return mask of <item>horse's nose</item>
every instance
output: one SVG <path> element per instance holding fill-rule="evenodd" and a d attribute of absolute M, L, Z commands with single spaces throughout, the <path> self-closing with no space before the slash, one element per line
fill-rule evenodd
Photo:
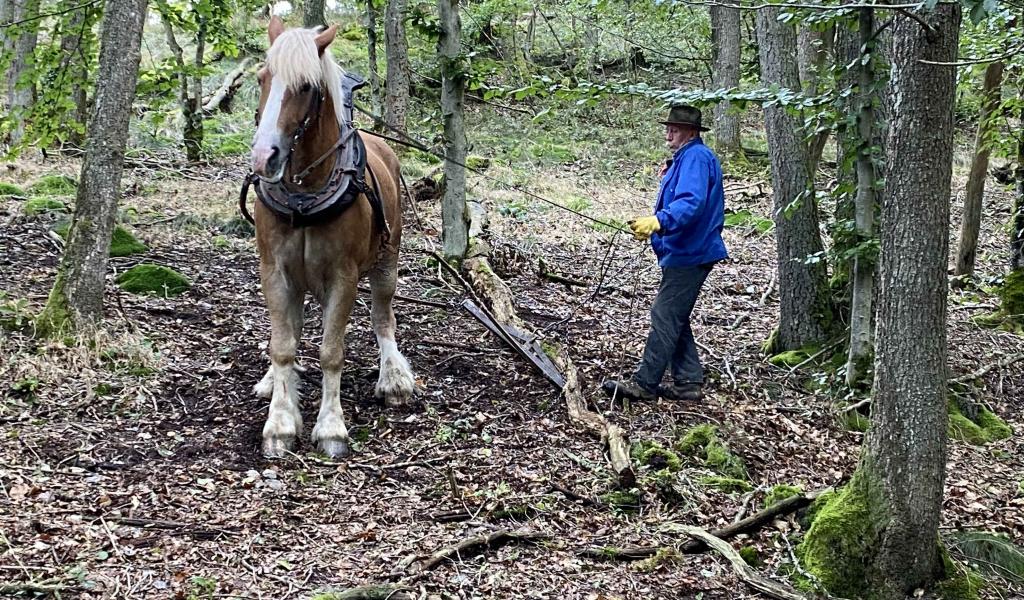
<path fill-rule="evenodd" d="M 257 144 L 253 149 L 252 155 L 253 159 L 253 172 L 261 176 L 267 176 L 275 173 L 278 169 L 281 152 L 277 145 L 268 145 Z"/>

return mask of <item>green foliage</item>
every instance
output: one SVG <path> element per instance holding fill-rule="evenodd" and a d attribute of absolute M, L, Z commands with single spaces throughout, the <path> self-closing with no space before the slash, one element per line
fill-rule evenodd
<path fill-rule="evenodd" d="M 856 432 L 866 432 L 870 426 L 870 419 L 866 416 L 857 410 L 849 410 L 842 413 L 841 421 L 845 429 Z"/>
<path fill-rule="evenodd" d="M 0 198 L 15 196 L 13 197 L 25 197 L 26 195 L 25 191 L 21 188 L 13 184 L 2 182 L 0 182 Z"/>
<path fill-rule="evenodd" d="M 171 269 L 163 266 L 151 264 L 139 264 L 119 275 L 116 280 L 119 286 L 127 292 L 143 295 L 155 295 L 165 297 L 170 297 L 182 294 L 191 287 L 191 283 L 182 275 Z"/>
<path fill-rule="evenodd" d="M 947 541 L 951 550 L 964 557 L 971 565 L 982 573 L 1000 578 L 1012 580 L 1019 583 L 1024 582 L 1024 549 L 1013 543 L 1011 539 L 1003 534 L 979 531 L 958 531 L 949 535 Z"/>
<path fill-rule="evenodd" d="M 216 579 L 199 576 L 194 576 L 189 579 L 186 595 L 186 600 L 205 600 L 214 598 L 218 587 Z"/>
<path fill-rule="evenodd" d="M 948 436 L 975 445 L 983 445 L 990 442 L 1005 439 L 1012 435 L 1012 429 L 1000 418 L 983 407 L 979 408 L 976 416 L 973 420 L 964 415 L 955 401 L 949 401 L 948 406 L 949 415 Z"/>
<path fill-rule="evenodd" d="M 26 216 L 37 216 L 43 214 L 64 213 L 68 213 L 68 208 L 64 202 L 56 198 L 46 196 L 32 197 L 24 203 L 22 208 L 23 212 Z"/>
<path fill-rule="evenodd" d="M 28 192 L 34 195 L 45 196 L 72 196 L 76 194 L 78 185 L 76 180 L 70 176 L 55 174 L 57 175 L 47 175 L 40 178 L 28 188 Z"/>
<path fill-rule="evenodd" d="M 764 503 L 765 507 L 769 507 L 789 498 L 803 493 L 802 487 L 785 484 L 779 484 L 772 487 L 766 495 Z"/>
<path fill-rule="evenodd" d="M 0 290 L 0 329 L 12 330 L 19 330 L 27 326 L 31 321 L 31 314 L 28 308 L 28 303 L 27 299 L 21 298 L 10 298 L 6 292 Z"/>
<path fill-rule="evenodd" d="M 740 228 L 753 230 L 762 235 L 767 233 L 774 228 L 774 222 L 769 219 L 754 215 L 748 209 L 743 209 L 738 211 L 726 214 L 724 224 L 725 228 Z"/>

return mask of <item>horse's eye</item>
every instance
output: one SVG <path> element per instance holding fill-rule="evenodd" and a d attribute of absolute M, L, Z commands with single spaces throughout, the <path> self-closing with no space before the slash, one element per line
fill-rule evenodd
<path fill-rule="evenodd" d="M 301 86 L 300 90 L 302 93 L 306 93 L 310 91 L 311 87 L 311 84 L 307 83 L 306 83 Z"/>

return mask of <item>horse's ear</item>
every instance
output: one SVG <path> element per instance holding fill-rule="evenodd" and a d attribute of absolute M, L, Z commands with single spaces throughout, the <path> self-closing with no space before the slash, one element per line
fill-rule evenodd
<path fill-rule="evenodd" d="M 336 24 L 329 27 L 316 35 L 315 41 L 318 51 L 318 53 L 322 55 L 326 49 L 334 40 L 337 32 L 338 26 Z"/>
<path fill-rule="evenodd" d="M 268 27 L 268 34 L 271 46 L 279 35 L 284 31 L 285 27 L 283 22 L 279 16 L 275 15 L 271 18 Z"/>

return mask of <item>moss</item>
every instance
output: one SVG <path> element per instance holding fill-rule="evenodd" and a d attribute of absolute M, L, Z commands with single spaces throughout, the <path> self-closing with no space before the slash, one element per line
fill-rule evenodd
<path fill-rule="evenodd" d="M 789 498 L 800 494 L 804 491 L 800 487 L 786 484 L 777 484 L 766 494 L 765 501 L 765 507 L 772 506 Z"/>
<path fill-rule="evenodd" d="M 0 182 L 0 198 L 13 196 L 18 197 L 25 197 L 26 195 L 25 191 L 21 188 L 12 184 Z"/>
<path fill-rule="evenodd" d="M 779 327 L 774 327 L 768 338 L 762 343 L 761 350 L 762 355 L 770 356 L 776 354 L 779 349 Z"/>
<path fill-rule="evenodd" d="M 1005 315 L 1018 321 L 1024 321 L 1024 269 L 1015 269 L 1007 275 L 1002 286 L 999 291 L 999 295 L 1001 300 L 1001 312 Z"/>
<path fill-rule="evenodd" d="M 945 547 L 940 544 L 940 552 L 943 563 L 945 578 L 936 585 L 937 596 L 945 600 L 978 600 L 980 591 L 984 586 L 986 580 L 966 566 L 959 564 L 951 558 Z"/>
<path fill-rule="evenodd" d="M 714 477 L 704 477 L 699 480 L 701 484 L 718 490 L 725 493 L 732 493 L 747 492 L 753 489 L 751 485 L 745 480 L 727 477 L 712 476 Z"/>
<path fill-rule="evenodd" d="M 696 426 L 687 431 L 675 444 L 675 450 L 680 454 L 703 460 L 705 465 L 719 474 L 729 478 L 744 480 L 748 478 L 745 466 L 741 458 L 732 453 L 724 442 L 717 435 L 717 427 L 707 424 Z"/>
<path fill-rule="evenodd" d="M 22 207 L 23 213 L 27 216 L 35 216 L 48 213 L 67 213 L 68 209 L 67 205 L 59 199 L 47 196 L 38 196 L 30 199 L 25 202 Z"/>
<path fill-rule="evenodd" d="M 866 432 L 870 425 L 870 419 L 857 410 L 844 411 L 841 418 L 842 424 L 847 431 Z"/>
<path fill-rule="evenodd" d="M 63 175 L 48 175 L 40 178 L 28 188 L 28 192 L 37 195 L 70 196 L 76 194 L 78 185 L 76 179 Z"/>
<path fill-rule="evenodd" d="M 140 264 L 126 271 L 117 277 L 116 282 L 126 291 L 137 294 L 148 295 L 155 295 L 167 297 L 180 295 L 190 288 L 191 284 L 184 276 L 171 269 L 163 266 L 150 264 Z"/>
<path fill-rule="evenodd" d="M 466 166 L 471 169 L 484 170 L 490 167 L 491 162 L 489 158 L 474 155 L 470 155 L 466 160 Z"/>
<path fill-rule="evenodd" d="M 726 215 L 725 214 L 724 223 L 725 228 L 750 228 L 761 234 L 767 233 L 775 226 L 772 220 L 752 214 L 749 210 L 743 209 Z"/>
<path fill-rule="evenodd" d="M 819 581 L 831 594 L 848 598 L 871 596 L 867 584 L 869 572 L 867 568 L 868 550 L 874 546 L 877 538 L 876 522 L 877 516 L 872 513 L 873 507 L 880 505 L 878 501 L 872 501 L 868 494 L 871 486 L 864 471 L 858 470 L 846 486 L 826 499 L 815 509 L 810 528 L 797 549 L 797 554 L 805 569 Z"/>
<path fill-rule="evenodd" d="M 975 445 L 983 445 L 993 441 L 1005 439 L 1012 435 L 1012 429 L 1000 418 L 983 407 L 979 408 L 977 415 L 973 421 L 963 414 L 956 402 L 952 401 L 948 404 L 949 413 L 948 436 Z"/>
<path fill-rule="evenodd" d="M 119 257 L 128 256 L 148 251 L 148 247 L 135 238 L 129 231 L 118 224 L 114 229 L 109 249 L 110 256 Z"/>
<path fill-rule="evenodd" d="M 66 274 L 59 270 L 53 286 L 50 292 L 47 302 L 44 308 L 34 321 L 35 330 L 38 335 L 45 337 L 59 337 L 73 326 L 72 317 L 68 300 L 64 291 Z"/>
<path fill-rule="evenodd" d="M 658 549 L 654 555 L 637 563 L 635 567 L 637 571 L 646 572 L 653 572 L 665 566 L 669 566 L 678 563 L 682 560 L 682 554 L 674 548 L 670 547 L 663 547 Z"/>
<path fill-rule="evenodd" d="M 633 444 L 630 452 L 632 459 L 639 464 L 651 467 L 653 469 L 659 470 L 666 469 L 671 472 L 677 472 L 681 467 L 681 461 L 675 452 L 665 448 L 657 442 L 645 440 Z"/>
<path fill-rule="evenodd" d="M 756 548 L 752 546 L 745 546 L 739 549 L 739 556 L 749 565 L 756 568 L 761 566 L 762 564 L 759 554 Z"/>
<path fill-rule="evenodd" d="M 785 351 L 769 357 L 768 362 L 776 366 L 783 367 L 794 368 L 807 361 L 820 350 L 816 347 L 806 347 L 801 349 Z"/>
<path fill-rule="evenodd" d="M 606 504 L 611 507 L 626 511 L 635 511 L 639 509 L 641 500 L 638 492 L 634 490 L 627 491 L 619 490 L 613 490 L 602 495 L 598 498 Z"/>

